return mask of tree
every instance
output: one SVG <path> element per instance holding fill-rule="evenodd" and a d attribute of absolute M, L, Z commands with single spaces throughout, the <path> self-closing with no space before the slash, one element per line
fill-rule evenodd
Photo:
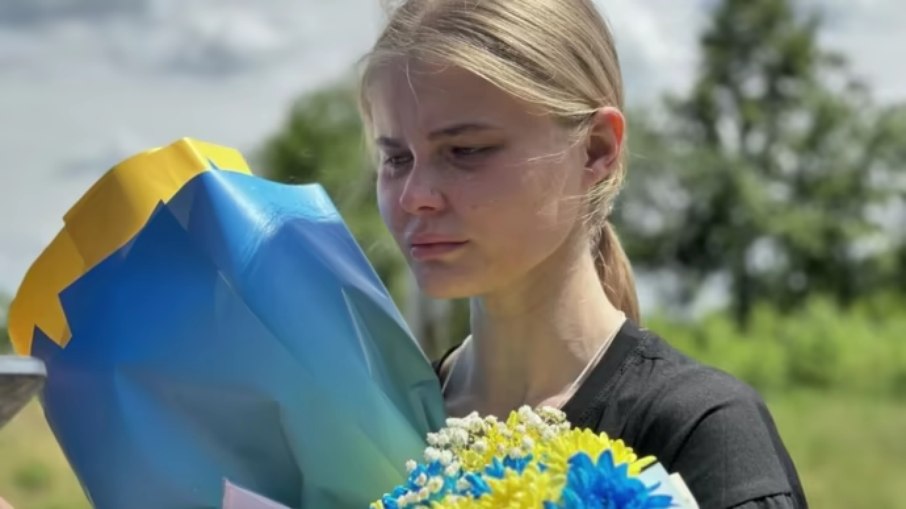
<path fill-rule="evenodd" d="M 662 119 L 643 113 L 629 119 L 634 154 L 629 183 L 616 219 L 633 260 L 642 268 L 668 268 L 680 276 L 686 301 L 707 278 L 722 274 L 729 282 L 732 310 L 739 325 L 745 325 L 755 302 L 768 299 L 784 309 L 793 309 L 814 291 L 828 293 L 844 305 L 882 285 L 890 274 L 889 256 L 902 248 L 902 238 L 878 252 L 877 238 L 891 235 L 872 217 L 871 208 L 887 206 L 901 196 L 906 186 L 897 176 L 906 160 L 896 141 L 906 134 L 906 124 L 900 111 L 876 109 L 865 86 L 849 74 L 844 58 L 818 47 L 819 16 L 797 12 L 791 0 L 723 0 L 715 7 L 711 24 L 701 38 L 702 64 L 692 90 L 686 97 L 668 97 Z"/>

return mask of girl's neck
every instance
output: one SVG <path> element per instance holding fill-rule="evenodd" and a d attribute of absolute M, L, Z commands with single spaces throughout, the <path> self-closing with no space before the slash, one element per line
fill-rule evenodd
<path fill-rule="evenodd" d="M 573 248 L 553 255 L 521 282 L 504 292 L 471 299 L 471 321 L 472 335 L 458 356 L 454 373 L 461 398 L 471 409 L 503 415 L 522 404 L 537 405 L 561 399 L 600 350 L 603 342 L 613 335 L 623 322 L 624 315 L 610 303 L 602 287 L 591 255 L 585 248 Z"/>

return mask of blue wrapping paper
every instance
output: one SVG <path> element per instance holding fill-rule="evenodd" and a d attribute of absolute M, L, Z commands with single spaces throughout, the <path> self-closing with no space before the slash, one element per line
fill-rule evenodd
<path fill-rule="evenodd" d="M 285 505 L 309 509 L 363 507 L 405 478 L 404 462 L 423 451 L 425 434 L 443 424 L 443 404 L 437 379 L 387 292 L 320 185 L 292 186 L 215 168 L 192 177 L 168 202 L 159 204 L 139 233 L 64 289 L 59 296 L 72 338 L 62 347 L 35 326 L 30 353 L 47 363 L 48 378 L 42 395 L 46 418 L 93 504 L 98 508 L 219 508 L 224 478 Z"/>

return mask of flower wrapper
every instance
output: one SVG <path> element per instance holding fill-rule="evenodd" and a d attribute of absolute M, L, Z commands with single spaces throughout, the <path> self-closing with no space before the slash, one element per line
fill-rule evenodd
<path fill-rule="evenodd" d="M 99 508 L 220 508 L 224 478 L 289 507 L 327 508 L 363 507 L 378 494 L 405 478 L 404 461 L 423 448 L 425 434 L 443 421 L 443 403 L 436 377 L 385 289 L 320 185 L 288 186 L 252 176 L 239 158 L 218 147 L 187 140 L 130 159 L 108 173 L 67 217 L 66 228 L 44 254 L 60 263 L 39 259 L 27 276 L 9 314 L 16 350 L 43 359 L 49 375 L 41 397 L 48 421 L 92 503 Z M 52 316 L 56 284 L 62 318 Z M 236 164 L 228 170 L 217 164 L 218 159 Z M 120 172 L 116 185 L 104 184 Z M 125 181 L 121 169 L 132 168 Z M 83 272 L 67 283 L 80 266 Z"/>

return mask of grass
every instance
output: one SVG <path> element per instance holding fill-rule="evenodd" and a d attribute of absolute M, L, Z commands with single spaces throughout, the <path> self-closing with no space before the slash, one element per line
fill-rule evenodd
<path fill-rule="evenodd" d="M 0 495 L 17 509 L 88 509 L 90 506 L 45 420 L 41 409 L 37 402 L 32 402 L 0 431 Z"/>
<path fill-rule="evenodd" d="M 799 391 L 765 395 L 783 438 L 795 461 L 811 506 L 830 509 L 860 507 L 881 507 L 893 509 L 906 509 L 901 482 L 906 476 L 906 441 L 902 437 L 902 430 L 906 429 L 906 402 L 887 399 L 868 399 L 845 395 Z M 39 406 L 34 402 L 0 432 L 0 494 L 18 509 L 86 509 L 90 507 L 45 422 Z"/>
<path fill-rule="evenodd" d="M 906 505 L 902 483 L 906 476 L 906 442 L 903 438 L 903 432 L 906 428 L 906 402 L 887 399 L 870 399 L 805 392 L 794 392 L 781 395 L 770 395 L 766 398 L 785 443 L 796 465 L 811 507 L 822 508 L 847 508 L 862 507 L 904 509 Z"/>

